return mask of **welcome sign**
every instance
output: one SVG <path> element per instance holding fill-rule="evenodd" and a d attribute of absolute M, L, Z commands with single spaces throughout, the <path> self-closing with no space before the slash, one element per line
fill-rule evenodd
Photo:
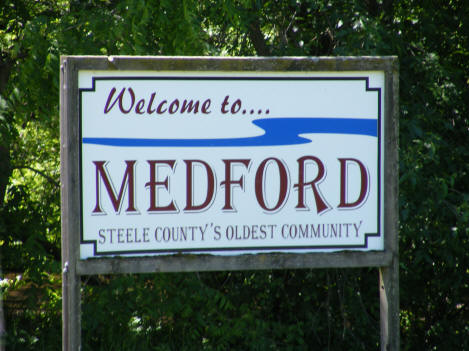
<path fill-rule="evenodd" d="M 276 269 L 378 267 L 379 274 L 380 318 L 381 349 L 399 349 L 398 159 L 398 97 L 399 85 L 397 57 L 194 57 L 62 56 L 60 81 L 62 268 L 63 346 L 67 351 L 81 348 L 81 275 L 171 272 L 198 272 Z"/>
<path fill-rule="evenodd" d="M 78 71 L 80 141 L 81 219 L 80 258 L 122 255 L 132 256 L 183 253 L 208 253 L 216 255 L 233 255 L 264 252 L 323 252 L 349 250 L 384 250 L 383 221 L 384 110 L 385 74 L 381 71 L 277 72 L 139 70 L 115 71 L 86 69 Z"/>

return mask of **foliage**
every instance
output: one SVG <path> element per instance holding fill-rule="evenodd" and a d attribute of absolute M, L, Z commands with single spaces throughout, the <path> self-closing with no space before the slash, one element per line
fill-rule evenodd
<path fill-rule="evenodd" d="M 22 279 L 3 278 L 1 286 L 5 302 L 8 350 L 60 349 L 60 246 L 58 98 L 60 54 L 145 55 L 307 55 L 399 55 L 400 64 L 400 256 L 402 349 L 469 350 L 469 147 L 469 64 L 469 5 L 463 0 L 418 1 L 358 0 L 327 1 L 317 0 L 205 0 L 201 1 L 77 0 L 7 0 L 0 8 L 0 241 L 2 271 Z M 83 341 L 85 349 L 109 350 L 132 349 L 144 350 L 191 349 L 305 349 L 351 350 L 376 349 L 379 341 L 376 270 L 310 270 L 88 277 L 83 283 Z M 21 299 L 10 302 L 18 291 Z"/>
<path fill-rule="evenodd" d="M 250 272 L 234 273 L 172 274 L 90 278 L 87 282 L 83 323 L 89 327 L 84 331 L 85 349 L 99 350 L 128 349 L 152 349 L 156 350 L 191 349 L 219 350 L 234 349 L 264 350 L 269 349 L 308 350 L 314 346 L 320 349 L 371 349 L 376 348 L 379 336 L 376 305 L 363 300 L 362 293 L 369 289 L 369 285 L 376 285 L 376 272 L 367 272 L 331 270 L 325 273 L 327 285 L 311 270 L 298 271 Z M 117 321 L 111 327 L 101 321 L 111 319 Z M 364 324 L 369 329 L 361 329 Z M 374 337 L 369 335 L 371 330 Z"/>

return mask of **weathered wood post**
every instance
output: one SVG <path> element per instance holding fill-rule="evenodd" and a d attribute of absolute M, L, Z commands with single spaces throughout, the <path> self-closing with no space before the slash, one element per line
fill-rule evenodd
<path fill-rule="evenodd" d="M 381 337 L 381 351 L 389 351 L 399 350 L 400 346 L 400 321 L 399 298 L 399 258 L 398 235 L 398 180 L 399 176 L 398 169 L 398 132 L 399 110 L 399 75 L 397 59 L 396 61 L 391 62 L 387 70 L 388 74 L 386 81 L 385 112 L 388 117 L 385 122 L 385 129 L 387 134 L 385 152 L 385 163 L 388 165 L 385 170 L 385 177 L 390 182 L 385 188 L 385 200 L 386 204 L 385 211 L 385 224 L 386 232 L 392 234 L 385 237 L 386 245 L 393 254 L 390 263 L 386 266 L 379 268 L 380 315 Z"/>
<path fill-rule="evenodd" d="M 81 226 L 80 219 L 80 210 L 81 198 L 80 191 L 79 140 L 79 126 L 77 119 L 79 106 L 78 101 L 77 68 L 74 62 L 69 62 L 65 56 L 61 60 L 60 98 L 61 118 L 61 211 L 62 255 L 62 314 L 63 322 L 62 343 L 64 351 L 80 350 L 81 341 L 80 278 L 76 269 L 79 256 L 79 242 Z"/>

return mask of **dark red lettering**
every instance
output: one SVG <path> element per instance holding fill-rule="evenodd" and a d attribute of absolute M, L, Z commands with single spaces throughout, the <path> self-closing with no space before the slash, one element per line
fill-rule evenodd
<path fill-rule="evenodd" d="M 190 101 L 184 100 L 181 109 L 181 113 L 185 113 L 185 112 L 197 114 L 198 113 L 199 105 L 199 101 L 196 101 L 194 104 L 193 100 L 188 100 Z"/>
<path fill-rule="evenodd" d="M 111 101 L 116 91 L 116 87 L 113 87 L 110 92 L 108 96 L 108 98 L 104 108 L 104 112 L 105 114 L 109 113 L 116 103 L 117 102 L 118 102 L 120 111 L 125 114 L 128 114 L 132 109 L 134 105 L 135 101 L 135 95 L 133 89 L 129 87 L 128 89 L 127 89 L 130 95 L 131 101 L 130 107 L 126 110 L 123 105 L 123 98 L 126 88 L 123 88 L 116 98 L 115 98 L 113 102 L 111 104 Z"/>
<path fill-rule="evenodd" d="M 126 165 L 126 169 L 123 178 L 118 195 L 115 194 L 115 191 L 106 169 L 105 165 L 107 161 L 93 161 L 96 167 L 96 205 L 92 213 L 98 214 L 99 213 L 104 213 L 100 205 L 100 179 L 102 179 L 109 196 L 115 212 L 119 212 L 121 207 L 125 189 L 128 188 L 128 206 L 126 212 L 138 212 L 135 207 L 134 176 L 134 166 L 137 161 L 125 161 Z"/>
<path fill-rule="evenodd" d="M 183 160 L 186 164 L 186 206 L 183 211 L 201 211 L 208 207 L 211 203 L 214 197 L 215 191 L 215 175 L 212 169 L 205 161 L 199 160 Z M 202 165 L 205 169 L 207 177 L 207 192 L 206 197 L 203 203 L 198 205 L 193 205 L 193 195 L 194 191 L 193 184 L 193 167 L 195 163 Z"/>
<path fill-rule="evenodd" d="M 289 179 L 287 170 L 285 166 L 279 159 L 275 158 L 267 158 L 260 164 L 255 176 L 255 192 L 257 200 L 260 206 L 266 211 L 272 212 L 277 210 L 283 206 L 287 197 Z M 273 162 L 277 164 L 279 172 L 279 197 L 276 205 L 272 208 L 268 208 L 265 199 L 264 178 L 267 164 Z"/>
<path fill-rule="evenodd" d="M 169 110 L 168 108 L 170 114 L 173 114 L 177 112 L 179 108 L 179 101 L 180 100 L 176 99 L 174 100 L 173 100 L 169 106 Z"/>
<path fill-rule="evenodd" d="M 157 112 L 158 114 L 162 114 L 166 112 L 166 107 L 164 110 L 163 107 L 166 103 L 167 105 L 167 101 L 165 100 L 161 101 L 157 108 Z"/>
<path fill-rule="evenodd" d="M 317 213 L 319 214 L 325 211 L 329 208 L 325 201 L 323 199 L 317 185 L 323 178 L 325 174 L 325 168 L 322 162 L 319 158 L 312 156 L 304 156 L 297 160 L 299 165 L 298 170 L 298 183 L 294 185 L 294 188 L 298 188 L 298 203 L 295 209 L 307 209 L 307 206 L 305 204 L 305 187 L 310 186 L 313 192 L 314 198 L 315 200 Z M 313 181 L 309 182 L 305 182 L 305 164 L 307 161 L 311 161 L 315 162 L 318 168 L 318 172 L 316 177 Z"/>
<path fill-rule="evenodd" d="M 369 184 L 368 177 L 368 173 L 366 168 L 361 161 L 353 158 L 339 158 L 340 166 L 340 203 L 338 208 L 355 208 L 361 205 L 366 198 L 368 191 Z M 360 190 L 359 195 L 357 200 L 353 202 L 348 202 L 347 195 L 347 164 L 351 162 L 357 164 L 360 170 Z"/>
<path fill-rule="evenodd" d="M 154 93 L 152 93 L 150 97 L 149 103 L 147 107 L 147 113 L 150 114 L 154 113 L 155 111 L 156 110 L 152 109 L 153 102 L 156 94 Z"/>
<path fill-rule="evenodd" d="M 232 114 L 236 114 L 241 108 L 241 102 L 238 98 L 233 104 L 231 107 L 231 112 Z"/>
<path fill-rule="evenodd" d="M 232 203 L 232 185 L 238 185 L 244 191 L 244 176 L 242 176 L 236 180 L 231 179 L 232 164 L 237 163 L 244 165 L 248 170 L 251 159 L 233 159 L 231 160 L 222 160 L 225 164 L 225 180 L 220 183 L 220 185 L 225 187 L 225 204 L 222 210 L 227 211 L 231 211 L 235 210 Z"/>
<path fill-rule="evenodd" d="M 225 107 L 229 104 L 228 99 L 229 99 L 229 95 L 227 95 L 222 103 L 221 107 L 221 111 L 224 115 L 225 114 L 229 112 Z"/>
<path fill-rule="evenodd" d="M 137 103 L 136 105 L 136 109 L 135 109 L 138 114 L 144 114 L 144 109 L 145 101 L 144 99 L 140 99 Z"/>
<path fill-rule="evenodd" d="M 203 102 L 202 107 L 201 109 L 202 113 L 206 114 L 210 114 L 211 113 L 209 109 L 210 109 L 211 101 L 212 100 L 208 99 Z"/>
<path fill-rule="evenodd" d="M 166 165 L 170 167 L 172 171 L 174 170 L 175 160 L 148 160 L 150 167 L 150 180 L 144 186 L 149 187 L 150 193 L 150 206 L 148 209 L 149 212 L 177 212 L 177 208 L 172 200 L 167 206 L 158 206 L 157 196 L 157 187 L 162 187 L 167 190 L 169 190 L 169 176 L 161 181 L 157 180 L 157 169 L 156 165 Z"/>

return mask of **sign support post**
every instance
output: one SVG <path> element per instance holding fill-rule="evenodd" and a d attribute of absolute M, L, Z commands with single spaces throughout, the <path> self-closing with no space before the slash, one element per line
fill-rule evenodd
<path fill-rule="evenodd" d="M 385 190 L 386 207 L 385 210 L 385 227 L 389 234 L 385 238 L 385 245 L 392 254 L 390 264 L 379 267 L 380 322 L 381 338 L 381 351 L 396 351 L 400 349 L 400 320 L 399 297 L 399 258 L 398 235 L 398 181 L 399 177 L 398 168 L 398 137 L 399 97 L 398 93 L 399 89 L 399 75 L 397 61 L 390 69 L 390 73 L 386 81 L 386 86 L 385 99 L 387 103 L 385 107 L 385 112 L 388 117 L 385 123 L 385 129 L 387 133 L 385 159 L 388 166 L 385 170 L 385 179 L 389 179 L 389 183 Z"/>
<path fill-rule="evenodd" d="M 70 84 L 77 79 L 77 71 L 75 65 L 68 65 L 67 60 L 63 60 L 61 64 L 60 94 L 61 122 L 61 175 L 62 241 L 62 317 L 63 321 L 62 338 L 63 351 L 81 350 L 81 312 L 80 303 L 81 299 L 80 286 L 80 277 L 77 273 L 77 262 L 79 255 L 80 217 L 79 168 L 79 151 L 75 143 L 79 136 L 78 126 L 73 123 L 73 119 L 65 117 L 78 114 L 77 84 Z"/>
<path fill-rule="evenodd" d="M 63 351 L 81 350 L 80 284 L 82 275 L 105 274 L 247 270 L 263 269 L 378 267 L 379 273 L 381 350 L 399 351 L 398 206 L 398 67 L 397 57 L 272 58 L 146 57 L 63 56 L 61 60 L 61 167 L 63 303 Z"/>

